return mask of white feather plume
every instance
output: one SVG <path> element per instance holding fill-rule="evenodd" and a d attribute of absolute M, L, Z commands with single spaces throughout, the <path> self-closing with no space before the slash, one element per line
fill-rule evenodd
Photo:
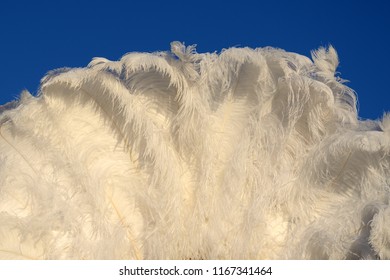
<path fill-rule="evenodd" d="M 85 69 L 61 69 L 51 72 L 43 79 L 38 98 L 24 92 L 19 101 L 0 107 L 0 258 L 7 259 L 264 259 L 390 259 L 389 157 L 390 145 L 390 116 L 385 114 L 383 121 L 360 121 L 357 116 L 355 93 L 335 75 L 339 59 L 334 48 L 322 48 L 312 53 L 313 61 L 303 56 L 271 48 L 231 48 L 219 53 L 196 54 L 195 47 L 172 42 L 170 52 L 146 53 L 128 53 L 119 62 L 96 57 Z"/>

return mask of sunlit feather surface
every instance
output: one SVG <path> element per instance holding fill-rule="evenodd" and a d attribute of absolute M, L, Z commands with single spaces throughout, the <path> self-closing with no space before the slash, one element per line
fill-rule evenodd
<path fill-rule="evenodd" d="M 321 48 L 313 53 L 313 61 L 306 57 L 272 48 L 231 48 L 219 53 L 197 54 L 194 48 L 173 41 L 170 52 L 146 53 L 129 53 L 116 63 L 97 57 L 84 69 L 61 69 L 51 72 L 43 80 L 38 98 L 22 92 L 20 100 L 0 108 L 0 259 L 19 259 L 319 259 L 390 258 L 389 156 L 390 142 L 390 117 L 384 116 L 383 121 L 362 121 L 357 118 L 355 94 L 334 75 L 339 61 L 333 48 Z"/>

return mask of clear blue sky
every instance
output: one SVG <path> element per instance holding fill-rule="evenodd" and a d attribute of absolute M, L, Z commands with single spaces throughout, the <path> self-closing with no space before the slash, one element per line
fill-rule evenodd
<path fill-rule="evenodd" d="M 340 60 L 339 72 L 342 78 L 350 80 L 349 86 L 357 92 L 359 103 L 359 115 L 363 118 L 375 119 L 382 116 L 383 112 L 390 111 L 390 91 L 388 85 L 390 78 L 390 28 L 389 9 L 387 1 L 374 0 L 366 1 L 314 1 L 271 1 L 251 1 L 247 0 L 233 1 L 178 1 L 174 0 L 160 1 L 119 1 L 115 0 L 75 1 L 33 1 L 1 0 L 0 5 L 0 49 L 1 53 L 0 80 L 0 105 L 13 99 L 24 89 L 36 94 L 41 79 L 47 71 L 61 67 L 85 67 L 93 57 L 98 56 L 116 60 L 126 53 L 133 51 L 146 51 L 169 50 L 169 43 L 175 40 L 198 45 L 197 52 L 216 51 L 233 46 L 265 47 L 272 46 L 306 55 L 312 50 L 322 45 L 332 44 L 338 52 Z"/>

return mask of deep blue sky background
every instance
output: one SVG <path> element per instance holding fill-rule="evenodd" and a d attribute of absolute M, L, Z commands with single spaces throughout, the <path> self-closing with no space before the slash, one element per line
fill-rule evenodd
<path fill-rule="evenodd" d="M 177 40 L 188 44 L 198 44 L 197 52 L 215 51 L 234 46 L 264 47 L 272 46 L 309 56 L 311 51 L 322 45 L 332 44 L 338 52 L 340 61 L 339 70 L 342 78 L 350 80 L 349 86 L 357 92 L 359 103 L 359 117 L 375 119 L 382 116 L 385 111 L 390 111 L 390 91 L 388 85 L 390 78 L 390 10 L 387 1 L 374 0 L 366 1 L 317 1 L 313 0 L 309 1 L 252 1 L 246 0 L 234 1 L 150 1 L 120 1 L 114 0 L 96 1 L 33 1 L 1 0 L 0 5 L 0 105 L 15 98 L 24 88 L 36 94 L 41 79 L 47 71 L 62 67 L 82 67 L 87 65 L 94 56 L 105 57 L 111 60 L 116 60 L 126 53 L 133 51 L 146 51 L 169 50 L 171 41 Z"/>

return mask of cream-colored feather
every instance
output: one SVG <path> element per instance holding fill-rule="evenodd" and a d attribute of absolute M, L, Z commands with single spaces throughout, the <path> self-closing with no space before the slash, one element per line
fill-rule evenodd
<path fill-rule="evenodd" d="M 386 115 L 382 121 L 360 121 L 357 116 L 355 94 L 335 74 L 338 63 L 337 52 L 331 47 L 313 52 L 313 61 L 300 55 L 273 48 L 230 48 L 218 54 L 197 54 L 194 46 L 186 47 L 182 43 L 172 42 L 170 52 L 148 53 L 128 53 L 119 62 L 96 57 L 85 69 L 59 69 L 48 74 L 42 81 L 38 98 L 24 92 L 19 101 L 0 107 L 0 259 L 43 259 L 321 259 L 390 258 L 389 178 L 390 118 Z"/>

